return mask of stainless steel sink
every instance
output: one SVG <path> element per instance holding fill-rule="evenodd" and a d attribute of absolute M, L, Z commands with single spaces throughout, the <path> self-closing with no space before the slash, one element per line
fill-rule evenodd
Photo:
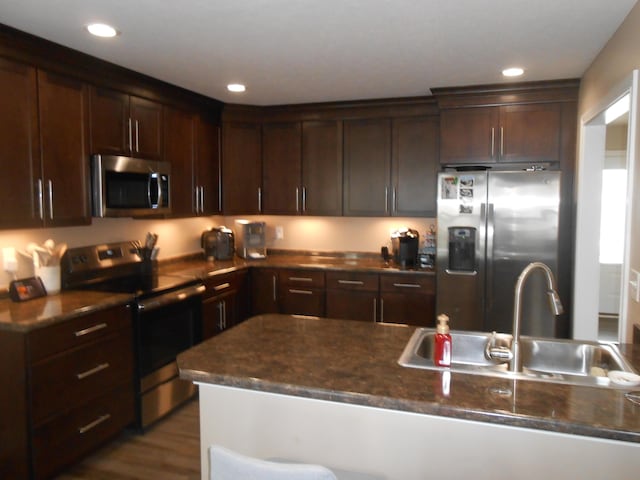
<path fill-rule="evenodd" d="M 450 371 L 507 378 L 536 380 L 568 384 L 613 387 L 618 386 L 610 381 L 607 375 L 609 371 L 617 370 L 636 373 L 629 363 L 625 360 L 616 346 L 611 344 L 521 336 L 521 345 L 523 372 L 509 372 L 506 363 L 489 358 L 485 353 L 487 346 L 510 348 L 512 339 L 511 335 L 480 332 L 452 331 L 452 360 Z M 444 368 L 433 365 L 433 356 L 435 329 L 418 328 L 411 337 L 398 361 L 400 365 L 407 367 L 440 370 Z"/>

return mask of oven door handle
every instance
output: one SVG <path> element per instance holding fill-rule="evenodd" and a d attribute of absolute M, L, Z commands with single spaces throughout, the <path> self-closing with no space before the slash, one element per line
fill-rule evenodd
<path fill-rule="evenodd" d="M 138 311 L 150 311 L 164 306 L 182 301 L 195 296 L 200 295 L 206 291 L 206 287 L 203 285 L 196 285 L 184 288 L 155 297 L 146 300 L 138 301 L 137 307 Z"/>

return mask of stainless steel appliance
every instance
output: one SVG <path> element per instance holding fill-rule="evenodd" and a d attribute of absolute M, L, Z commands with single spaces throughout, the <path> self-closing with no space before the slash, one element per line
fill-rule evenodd
<path fill-rule="evenodd" d="M 62 261 L 62 279 L 63 289 L 83 289 L 125 293 L 131 293 L 133 298 L 131 305 L 133 329 L 132 345 L 135 359 L 135 376 L 132 380 L 136 401 L 136 427 L 143 429 L 195 394 L 197 390 L 193 383 L 179 379 L 176 361 L 176 356 L 202 340 L 201 304 L 205 287 L 197 278 L 184 275 L 162 275 L 158 273 L 146 252 L 137 242 L 121 242 L 69 249 Z"/>
<path fill-rule="evenodd" d="M 256 259 L 266 258 L 266 226 L 265 222 L 242 220 L 235 220 L 236 234 L 236 252 L 241 258 Z"/>
<path fill-rule="evenodd" d="M 419 239 L 419 235 L 418 231 L 412 229 L 404 228 L 392 232 L 391 237 L 393 261 L 401 268 L 413 268 L 417 266 L 418 262 Z"/>
<path fill-rule="evenodd" d="M 557 277 L 558 268 L 558 230 L 560 171 L 452 171 L 438 174 L 437 285 L 437 312 L 450 315 L 452 329 L 465 329 L 510 332 L 512 327 L 514 287 L 520 273 L 529 262 L 539 261 L 548 265 Z M 555 337 L 555 318 L 547 308 L 545 276 L 537 273 L 530 278 L 523 293 L 522 334 Z"/>
<path fill-rule="evenodd" d="M 94 217 L 116 217 L 141 216 L 171 213 L 170 194 L 170 163 L 166 162 L 119 156 L 107 155 L 92 155 L 91 160 L 92 200 L 92 211 Z"/>
<path fill-rule="evenodd" d="M 204 254 L 207 260 L 230 260 L 233 258 L 234 250 L 234 234 L 232 230 L 224 226 L 220 226 L 204 232 L 201 237 L 201 247 L 203 248 Z"/>

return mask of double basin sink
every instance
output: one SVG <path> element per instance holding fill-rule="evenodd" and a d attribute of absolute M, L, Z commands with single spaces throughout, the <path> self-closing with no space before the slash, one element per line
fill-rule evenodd
<path fill-rule="evenodd" d="M 452 331 L 452 352 L 451 371 L 505 378 L 538 380 L 557 383 L 604 387 L 612 387 L 623 386 L 609 379 L 609 373 L 625 372 L 632 377 L 636 373 L 614 344 L 521 336 L 520 340 L 523 372 L 509 372 L 507 362 L 490 358 L 487 352 L 488 346 L 506 351 L 511 347 L 512 335 L 481 332 Z M 411 337 L 398 361 L 400 365 L 407 367 L 438 370 L 444 369 L 434 365 L 433 358 L 435 329 L 425 328 L 418 328 Z"/>

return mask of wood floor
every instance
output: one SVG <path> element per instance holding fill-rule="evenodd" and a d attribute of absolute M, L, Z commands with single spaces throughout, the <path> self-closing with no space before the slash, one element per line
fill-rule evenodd
<path fill-rule="evenodd" d="M 83 461 L 56 478 L 56 480 L 78 480 L 82 479 L 103 480 L 200 480 L 199 405 L 197 399 L 189 402 L 167 417 L 157 422 L 143 435 L 126 432 Z"/>

